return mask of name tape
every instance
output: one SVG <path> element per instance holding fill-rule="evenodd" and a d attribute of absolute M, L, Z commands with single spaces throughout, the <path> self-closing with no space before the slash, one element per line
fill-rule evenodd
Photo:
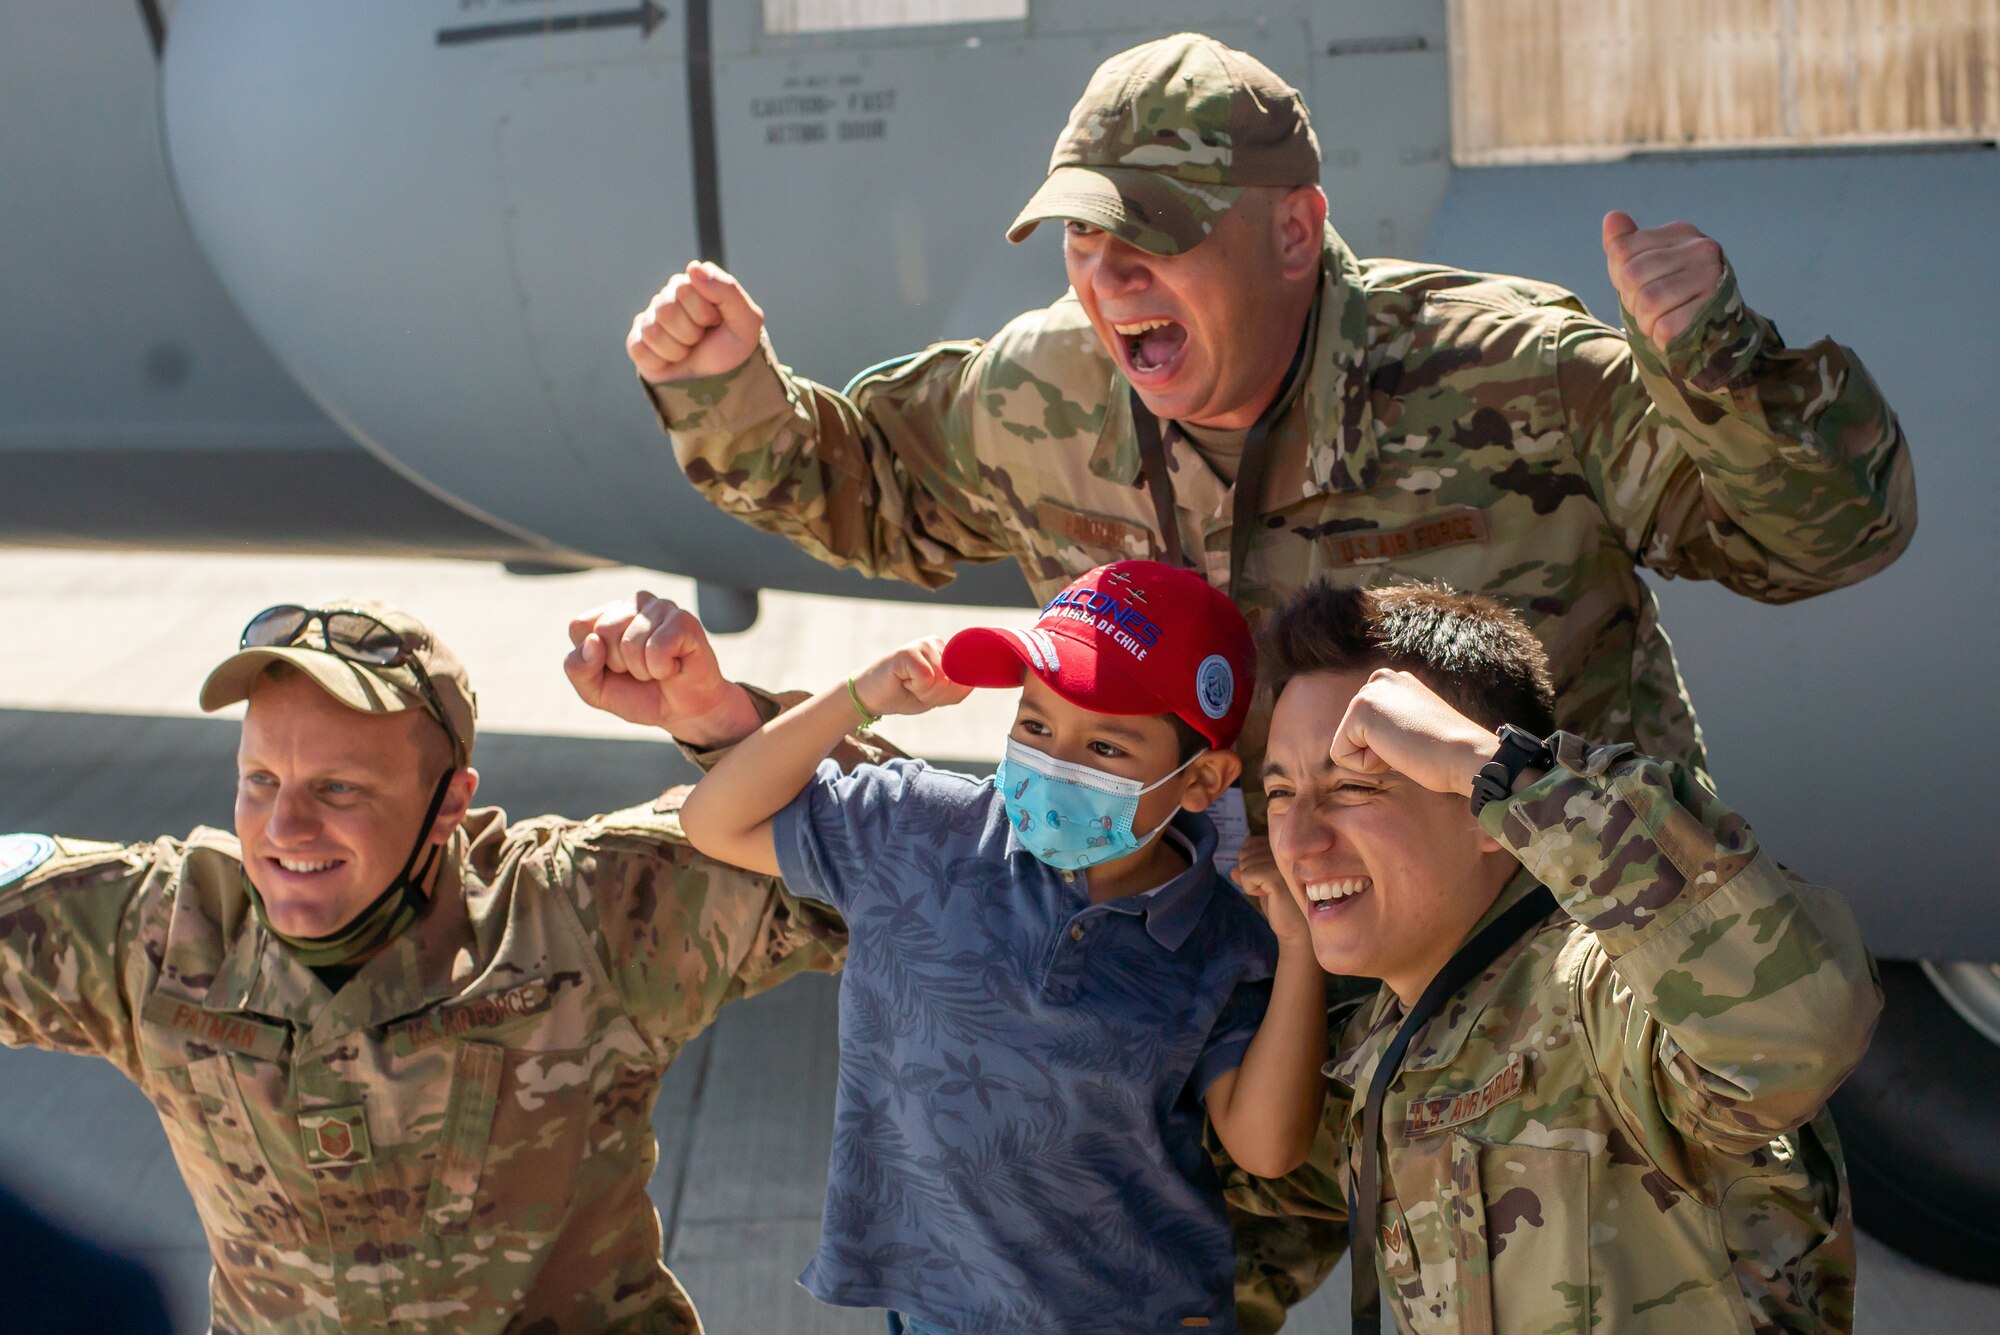
<path fill-rule="evenodd" d="M 1525 1086 L 1525 1056 L 1517 1052 L 1511 1054 L 1504 1068 L 1478 1088 L 1454 1095 L 1436 1097 L 1411 1103 L 1405 1116 L 1404 1133 L 1406 1138 L 1413 1138 L 1478 1119 L 1498 1107 L 1520 1096 Z"/>
<path fill-rule="evenodd" d="M 545 982 L 536 979 L 499 993 L 464 1000 L 440 1007 L 425 1015 L 391 1026 L 388 1032 L 398 1052 L 405 1054 L 436 1044 L 471 1030 L 500 1024 L 547 1010 L 550 1004 L 550 992 Z"/>
<path fill-rule="evenodd" d="M 276 1060 L 283 1052 L 288 1040 L 288 1030 L 282 1026 L 250 1019 L 237 1014 L 211 1011 L 189 1002 L 165 996 L 157 992 L 148 996 L 142 1007 L 142 1015 L 147 1020 L 203 1044 L 231 1049 L 268 1061 Z"/>
<path fill-rule="evenodd" d="M 1362 565 L 1379 564 L 1436 549 L 1468 544 L 1483 544 L 1489 541 L 1490 535 L 1484 512 L 1476 509 L 1463 509 L 1394 529 L 1348 531 L 1327 535 L 1326 554 L 1337 565 Z"/>

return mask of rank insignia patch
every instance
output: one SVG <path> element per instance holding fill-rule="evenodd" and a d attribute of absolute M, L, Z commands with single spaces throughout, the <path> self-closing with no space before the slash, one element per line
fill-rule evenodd
<path fill-rule="evenodd" d="M 304 1153 L 309 1165 L 316 1168 L 353 1165 L 367 1162 L 371 1156 L 371 1148 L 362 1106 L 353 1106 L 310 1110 L 302 1114 L 300 1120 Z"/>
<path fill-rule="evenodd" d="M 1380 1248 L 1385 1268 L 1392 1273 L 1404 1272 L 1412 1268 L 1414 1263 L 1407 1224 L 1401 1217 L 1382 1223 L 1380 1230 Z"/>

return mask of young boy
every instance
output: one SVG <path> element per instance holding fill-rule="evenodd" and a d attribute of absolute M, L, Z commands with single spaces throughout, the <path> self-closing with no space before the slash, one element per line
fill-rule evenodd
<path fill-rule="evenodd" d="M 908 646 L 770 723 L 727 756 L 687 799 L 681 821 L 695 847 L 727 863 L 782 873 L 792 892 L 836 906 L 851 928 L 841 992 L 841 1075 L 821 1247 L 800 1280 L 822 1302 L 899 1310 L 912 1330 L 968 1334 L 1235 1329 L 1232 1241 L 1217 1180 L 1202 1146 L 1203 1107 L 1234 1159 L 1248 1171 L 1276 1176 L 1304 1161 L 1323 1101 L 1324 991 L 1302 917 L 1286 904 L 1277 935 L 1211 864 L 1218 837 L 1204 811 L 1239 775 L 1233 744 L 1248 708 L 1255 666 L 1247 624 L 1225 596 L 1194 575 L 1152 562 L 1123 562 L 1087 573 L 1056 597 L 1030 631 L 973 630 Z M 822 759 L 854 723 L 956 703 L 977 686 L 1023 690 L 999 774 L 985 782 L 900 760 L 843 774 Z"/>
<path fill-rule="evenodd" d="M 1341 1167 L 1309 1184 L 1309 1211 L 1352 1214 L 1357 1329 L 1378 1330 L 1377 1284 L 1404 1332 L 1537 1331 L 1849 1331 L 1854 1242 L 1838 1143 L 1823 1104 L 1864 1053 L 1880 999 L 1855 922 L 1838 895 L 1788 874 L 1690 770 L 1555 731 L 1546 656 L 1519 618 L 1488 599 L 1427 587 L 1344 589 L 1319 585 L 1280 610 L 1267 629 L 1267 670 L 1278 691 L 1264 773 L 1272 852 L 1328 971 L 1383 979 L 1383 988 L 1338 1031 L 1327 1116 Z"/>

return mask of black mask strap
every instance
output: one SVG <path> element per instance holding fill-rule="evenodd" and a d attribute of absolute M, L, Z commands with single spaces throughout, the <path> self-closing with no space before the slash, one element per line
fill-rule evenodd
<path fill-rule="evenodd" d="M 448 769 L 436 785 L 412 850 L 390 885 L 345 926 L 328 936 L 309 938 L 292 937 L 276 930 L 269 921 L 261 897 L 245 877 L 259 922 L 310 969 L 344 966 L 365 958 L 412 926 L 428 909 L 430 900 L 423 887 L 437 864 L 441 847 L 432 847 L 429 855 L 425 855 L 429 835 L 449 790 L 450 783 L 457 769 Z"/>

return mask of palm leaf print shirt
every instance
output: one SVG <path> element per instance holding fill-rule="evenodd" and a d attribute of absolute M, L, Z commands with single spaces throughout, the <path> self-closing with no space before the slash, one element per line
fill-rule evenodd
<path fill-rule="evenodd" d="M 1018 844 L 994 784 L 896 759 L 843 774 L 829 761 L 773 824 L 779 866 L 791 892 L 835 906 L 849 922 L 850 942 L 840 993 L 840 1068 L 832 1155 L 820 1246 L 800 1282 L 826 1303 L 894 1308 L 966 1335 L 1056 1331 L 1131 1332 L 1191 1328 L 1233 1333 L 1233 1245 L 1216 1176 L 1202 1147 L 1202 1091 L 1240 1064 L 1267 1005 L 1277 946 L 1260 913 L 1212 868 L 1216 832 L 1206 816 L 1181 811 L 1165 834 L 1190 858 L 1189 870 L 1147 893 L 1091 905 L 1084 876 L 1047 867 Z"/>

